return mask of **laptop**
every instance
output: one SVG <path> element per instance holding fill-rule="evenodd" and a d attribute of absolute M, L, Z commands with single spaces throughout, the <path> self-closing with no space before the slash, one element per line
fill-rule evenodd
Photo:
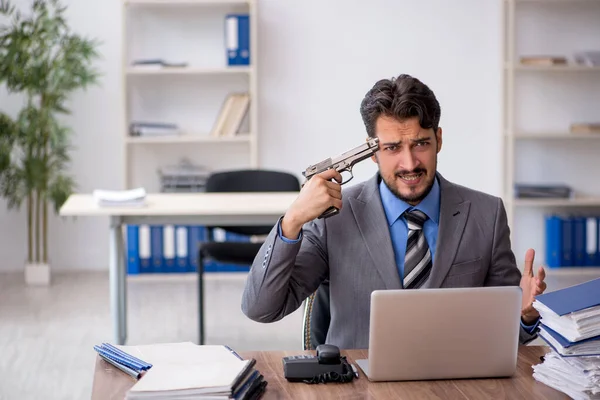
<path fill-rule="evenodd" d="M 522 290 L 517 286 L 499 287 L 453 288 L 406 290 L 376 290 L 371 293 L 370 324 L 368 359 L 355 360 L 370 381 L 397 381 L 473 378 L 511 377 L 516 371 L 519 337 Z"/>

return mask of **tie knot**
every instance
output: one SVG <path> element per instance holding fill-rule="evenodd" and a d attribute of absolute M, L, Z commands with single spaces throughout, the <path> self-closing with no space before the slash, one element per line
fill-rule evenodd
<path fill-rule="evenodd" d="M 413 211 L 403 213 L 408 224 L 408 228 L 411 230 L 422 230 L 424 222 L 428 219 L 426 214 L 419 210 L 411 210 Z"/>

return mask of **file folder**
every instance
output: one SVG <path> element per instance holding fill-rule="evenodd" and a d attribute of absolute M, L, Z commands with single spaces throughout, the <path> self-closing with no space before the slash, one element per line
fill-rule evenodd
<path fill-rule="evenodd" d="M 595 217 L 588 217 L 586 220 L 586 257 L 585 266 L 598 266 L 598 219 Z"/>
<path fill-rule="evenodd" d="M 229 66 L 242 65 L 250 65 L 250 23 L 248 14 L 228 14 L 225 18 L 225 31 L 226 41 L 227 63 Z"/>
<path fill-rule="evenodd" d="M 163 272 L 163 227 L 159 225 L 151 225 L 150 228 L 151 250 L 151 258 L 152 264 L 150 272 L 158 273 Z"/>
<path fill-rule="evenodd" d="M 554 214 L 546 217 L 545 223 L 546 233 L 546 263 L 548 267 L 553 268 L 562 266 L 562 219 Z"/>
<path fill-rule="evenodd" d="M 546 293 L 536 296 L 536 300 L 543 304 L 555 313 L 560 316 L 579 311 L 600 305 L 600 278 L 552 292 Z"/>
<path fill-rule="evenodd" d="M 540 336 L 558 353 L 565 357 L 592 356 L 600 356 L 600 336 L 597 336 L 585 339 L 575 342 L 570 341 L 549 327 L 542 324 L 540 328 Z M 577 348 L 584 348 L 587 347 L 588 351 L 583 352 Z"/>
<path fill-rule="evenodd" d="M 151 254 L 151 250 L 150 229 L 149 225 L 144 224 L 139 226 L 139 247 L 140 269 L 140 273 L 148 273 L 152 272 Z"/>
<path fill-rule="evenodd" d="M 128 274 L 132 275 L 136 275 L 140 273 L 139 245 L 139 227 L 135 225 L 127 225 L 126 227 L 127 237 L 126 241 L 127 245 L 127 262 L 126 260 L 127 270 Z"/>

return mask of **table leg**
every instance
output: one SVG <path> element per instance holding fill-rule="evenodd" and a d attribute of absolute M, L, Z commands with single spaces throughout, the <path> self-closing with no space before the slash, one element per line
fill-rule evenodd
<path fill-rule="evenodd" d="M 202 255 L 202 251 L 200 249 L 198 257 L 198 317 L 199 329 L 198 333 L 199 337 L 198 341 L 200 345 L 205 345 L 204 319 L 204 285 L 203 280 L 204 264 L 204 260 Z"/>
<path fill-rule="evenodd" d="M 109 248 L 109 267 L 110 285 L 111 315 L 113 322 L 113 337 L 115 342 L 120 345 L 124 345 L 126 341 L 127 335 L 126 295 L 126 273 L 124 259 L 124 248 L 121 218 L 117 217 L 111 217 L 110 225 Z"/>

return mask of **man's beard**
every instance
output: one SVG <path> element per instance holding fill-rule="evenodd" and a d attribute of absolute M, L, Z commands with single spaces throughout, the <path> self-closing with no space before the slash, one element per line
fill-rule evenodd
<path fill-rule="evenodd" d="M 407 203 L 411 204 L 415 204 L 423 200 L 430 192 L 434 184 L 435 175 L 428 177 L 426 169 L 420 168 L 416 168 L 415 170 L 411 171 L 404 170 L 395 172 L 393 176 L 394 181 L 388 182 L 386 178 L 383 178 L 384 182 L 391 192 L 399 199 Z M 424 191 L 420 193 L 414 192 L 407 195 L 403 195 L 396 187 L 394 184 L 397 177 L 408 174 L 417 174 L 419 173 L 423 173 L 423 176 L 429 180 L 426 187 Z"/>

